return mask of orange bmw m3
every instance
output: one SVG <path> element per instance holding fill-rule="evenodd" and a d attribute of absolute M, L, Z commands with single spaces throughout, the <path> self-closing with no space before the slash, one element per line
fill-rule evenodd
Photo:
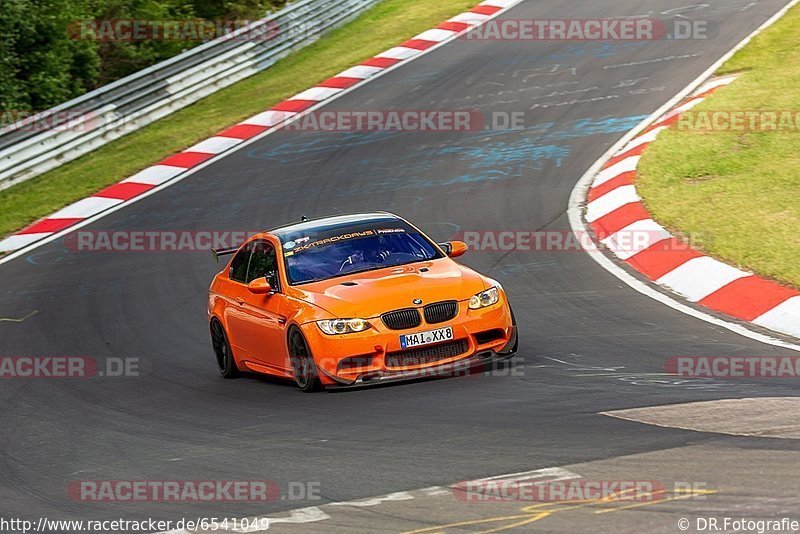
<path fill-rule="evenodd" d="M 456 241 L 437 244 L 406 220 L 390 213 L 368 213 L 307 220 L 254 235 L 239 248 L 215 251 L 216 256 L 232 255 L 228 265 L 215 276 L 209 291 L 208 310 L 212 343 L 220 373 L 228 379 L 246 371 L 292 378 L 302 390 L 357 386 L 453 373 L 514 356 L 518 347 L 516 322 L 501 284 L 452 260 L 468 251 L 465 243 Z"/>

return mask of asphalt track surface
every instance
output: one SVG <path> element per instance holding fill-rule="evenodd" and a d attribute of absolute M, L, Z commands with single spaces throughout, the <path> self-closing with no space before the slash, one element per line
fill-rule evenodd
<path fill-rule="evenodd" d="M 462 262 L 501 281 L 511 297 L 521 330 L 521 352 L 515 372 L 419 382 L 353 391 L 308 395 L 281 381 L 258 378 L 222 380 L 215 369 L 205 315 L 206 290 L 217 266 L 206 253 L 75 253 L 60 239 L 0 267 L 0 317 L 21 317 L 38 312 L 21 322 L 0 321 L 0 355 L 73 355 L 140 359 L 141 377 L 2 381 L 0 385 L 0 513 L 3 517 L 116 518 L 258 515 L 312 505 L 320 501 L 279 501 L 267 504 L 82 503 L 67 498 L 66 486 L 72 480 L 234 480 L 317 481 L 322 487 L 323 504 L 516 471 L 586 462 L 728 439 L 721 436 L 650 426 L 597 415 L 599 411 L 718 398 L 798 395 L 798 386 L 789 380 L 676 381 L 659 376 L 668 357 L 679 355 L 788 355 L 791 351 L 765 345 L 682 314 L 629 289 L 582 252 L 473 252 Z M 254 230 L 311 216 L 384 209 L 403 215 L 441 241 L 466 230 L 567 230 L 566 201 L 579 176 L 613 143 L 777 11 L 786 1 L 711 0 L 706 7 L 687 7 L 688 0 L 524 1 L 502 18 L 602 18 L 638 15 L 711 20 L 711 39 L 630 43 L 455 41 L 333 102 L 325 109 L 476 109 L 486 112 L 526 112 L 526 130 L 433 133 L 357 133 L 279 132 L 234 153 L 174 186 L 92 224 L 88 230 Z"/>

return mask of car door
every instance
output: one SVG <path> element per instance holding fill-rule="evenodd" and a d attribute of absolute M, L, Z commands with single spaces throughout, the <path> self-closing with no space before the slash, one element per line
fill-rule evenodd
<path fill-rule="evenodd" d="M 254 240 L 243 291 L 241 295 L 243 301 L 239 305 L 242 312 L 242 319 L 239 327 L 242 343 L 247 359 L 276 371 L 287 372 L 285 352 L 286 322 L 286 299 L 281 290 L 281 285 L 278 272 L 277 257 L 275 246 L 269 240 Z M 247 284 L 259 278 L 266 278 L 273 290 L 270 294 L 255 294 L 247 290 Z"/>
<path fill-rule="evenodd" d="M 255 244 L 251 241 L 238 251 L 231 262 L 228 274 L 228 278 L 219 294 L 225 299 L 224 319 L 227 327 L 229 341 L 238 360 L 247 360 L 247 351 L 244 341 L 244 335 L 247 330 L 248 315 L 244 307 L 245 299 L 248 293 L 246 282 L 250 259 Z"/>

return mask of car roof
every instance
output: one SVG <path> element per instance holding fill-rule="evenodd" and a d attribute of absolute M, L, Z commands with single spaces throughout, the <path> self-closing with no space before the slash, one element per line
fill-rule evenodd
<path fill-rule="evenodd" d="M 386 212 L 374 212 L 370 213 L 364 213 L 341 215 L 309 220 L 282 226 L 266 231 L 278 237 L 282 240 L 289 235 L 295 235 L 299 233 L 319 232 L 323 232 L 352 225 L 387 222 L 390 221 L 403 221 L 399 216 Z"/>

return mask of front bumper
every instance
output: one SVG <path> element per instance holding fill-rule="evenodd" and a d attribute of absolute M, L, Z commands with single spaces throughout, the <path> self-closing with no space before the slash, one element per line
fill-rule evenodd
<path fill-rule="evenodd" d="M 406 371 L 388 371 L 372 373 L 364 373 L 351 381 L 347 381 L 335 376 L 326 375 L 336 382 L 326 386 L 326 389 L 342 389 L 363 387 L 380 384 L 412 380 L 431 377 L 445 377 L 465 376 L 470 371 L 478 367 L 485 367 L 511 358 L 516 354 L 516 350 L 512 350 L 516 342 L 517 330 L 515 325 L 512 329 L 511 339 L 505 348 L 507 352 L 499 352 L 492 350 L 481 351 L 450 363 Z"/>
<path fill-rule="evenodd" d="M 459 312 L 453 320 L 437 324 L 423 324 L 411 330 L 392 330 L 385 327 L 379 318 L 370 320 L 372 327 L 368 331 L 340 336 L 324 335 L 314 323 L 304 325 L 304 330 L 323 384 L 328 387 L 353 387 L 433 376 L 457 375 L 479 366 L 510 358 L 515 352 L 517 333 L 507 301 L 503 297 L 497 305 L 478 310 L 469 310 L 467 301 L 459 303 Z M 456 354 L 429 361 L 423 361 L 391 366 L 386 364 L 397 361 L 394 357 L 404 352 L 400 346 L 399 335 L 444 328 L 453 327 L 453 342 L 460 342 L 465 349 Z M 491 336 L 485 337 L 487 332 L 492 332 Z M 357 364 L 349 365 L 355 359 Z M 438 345 L 429 345 L 430 349 Z"/>

